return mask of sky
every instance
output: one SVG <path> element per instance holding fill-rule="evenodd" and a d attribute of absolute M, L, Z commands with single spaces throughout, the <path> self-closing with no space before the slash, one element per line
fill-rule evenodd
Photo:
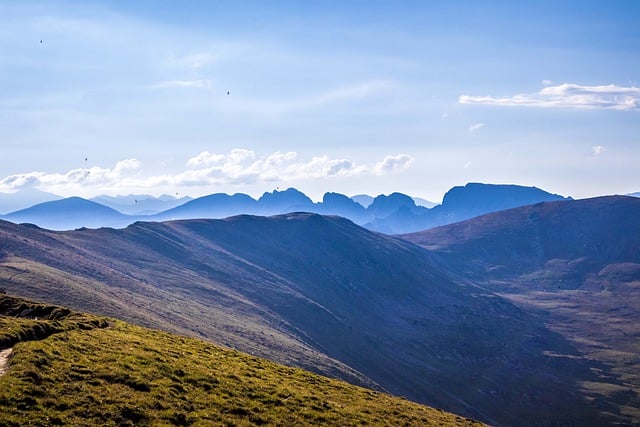
<path fill-rule="evenodd" d="M 160 194 L 200 196 L 213 193 L 245 193 L 257 197 L 267 191 L 295 187 L 318 201 L 325 192 L 379 195 L 396 191 L 438 202 L 449 188 L 471 182 L 525 185 L 576 198 L 640 192 L 640 1 L 354 1 L 21 1 L 1 0 L 0 5 L 0 192 L 8 193 L 33 188 L 65 196 Z"/>

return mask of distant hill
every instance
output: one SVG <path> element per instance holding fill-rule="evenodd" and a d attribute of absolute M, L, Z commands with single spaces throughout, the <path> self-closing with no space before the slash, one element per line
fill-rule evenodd
<path fill-rule="evenodd" d="M 283 191 L 274 190 L 273 192 L 265 192 L 258 200 L 259 214 L 264 215 L 273 215 L 294 212 L 317 212 L 317 206 L 308 196 L 293 187 Z M 238 212 L 238 214 L 243 214 L 246 212 Z"/>
<path fill-rule="evenodd" d="M 150 215 L 159 213 L 183 204 L 191 200 L 191 197 L 185 197 L 177 198 L 172 196 L 166 195 L 155 197 L 148 195 L 141 195 L 115 196 L 111 196 L 103 195 L 92 198 L 90 200 L 111 208 L 128 215 Z"/>
<path fill-rule="evenodd" d="M 246 213 L 251 214 L 256 212 L 258 208 L 257 201 L 245 194 L 240 193 L 232 195 L 222 193 L 218 193 L 194 199 L 176 207 L 152 216 L 152 220 L 170 220 L 183 219 L 206 218 L 223 218 L 241 213 Z"/>
<path fill-rule="evenodd" d="M 385 201 L 386 207 L 382 214 L 376 215 L 374 220 L 366 224 L 367 228 L 389 234 L 398 234 L 414 232 L 461 221 L 481 215 L 506 209 L 533 204 L 546 201 L 567 200 L 564 197 L 546 192 L 535 187 L 526 187 L 514 185 L 500 185 L 476 183 L 470 183 L 462 187 L 454 187 L 446 193 L 441 204 L 429 209 L 414 205 L 414 201 L 407 196 L 401 197 L 397 196 L 394 200 L 389 199 Z M 373 203 L 368 209 L 375 207 Z"/>
<path fill-rule="evenodd" d="M 93 228 L 106 227 L 123 227 L 131 222 L 131 218 L 115 210 L 94 202 L 77 197 L 72 197 L 43 203 L 5 215 L 4 219 L 17 223 L 32 223 L 44 228 L 55 230 L 61 230 L 85 227 Z"/>
<path fill-rule="evenodd" d="M 637 345 L 640 332 L 640 199 L 623 196 L 609 196 L 589 199 L 541 203 L 485 215 L 462 222 L 407 235 L 401 237 L 431 250 L 450 271 L 454 271 L 466 280 L 506 297 L 514 303 L 541 316 L 550 327 L 576 344 L 583 357 L 611 367 L 596 380 L 585 385 L 588 397 L 594 404 L 622 414 L 621 424 L 632 425 L 640 420 L 640 351 Z"/>
<path fill-rule="evenodd" d="M 137 199 L 133 196 L 118 198 L 99 197 L 95 199 L 125 212 L 139 212 L 135 215 L 115 217 L 105 211 L 98 213 L 95 206 L 79 205 L 73 207 L 74 214 L 60 219 L 61 204 L 47 204 L 35 206 L 28 213 L 28 221 L 45 228 L 62 229 L 73 229 L 83 227 L 123 227 L 139 220 L 163 221 L 167 220 L 208 218 L 217 219 L 243 214 L 267 216 L 295 212 L 306 212 L 342 216 L 369 229 L 387 234 L 399 234 L 422 230 L 467 219 L 474 216 L 519 206 L 554 200 L 565 200 L 562 196 L 555 195 L 536 188 L 511 185 L 496 185 L 472 183 L 462 187 L 455 187 L 446 194 L 442 204 L 429 209 L 416 204 L 415 199 L 401 193 L 377 196 L 365 207 L 353 199 L 338 193 L 326 193 L 321 203 L 315 203 L 303 193 L 293 188 L 281 191 L 266 192 L 257 200 L 241 193 L 231 195 L 220 193 L 204 196 L 179 205 L 182 199 L 165 198 L 161 200 L 153 199 Z M 151 215 L 141 215 L 162 204 L 179 204 L 173 208 Z M 25 212 L 8 214 L 4 219 L 23 222 Z M 140 211 L 124 202 L 142 207 Z"/>
<path fill-rule="evenodd" d="M 352 200 L 366 208 L 373 203 L 375 198 L 371 196 L 362 194 L 364 195 L 358 195 L 350 197 Z M 421 207 L 432 208 L 438 204 L 418 197 L 414 197 L 412 198 L 417 206 L 423 206 Z"/>
<path fill-rule="evenodd" d="M 439 204 L 437 203 L 426 200 L 422 198 L 417 197 L 413 197 L 413 199 L 416 205 L 428 208 L 436 207 L 435 206 Z"/>
<path fill-rule="evenodd" d="M 9 427 L 28 425 L 368 425 L 408 425 L 481 426 L 477 422 L 375 391 L 354 386 L 298 369 L 287 367 L 198 340 L 142 328 L 121 322 L 73 312 L 66 308 L 46 305 L 0 295 L 0 343 L 20 344 L 13 353 L 6 374 L 0 373 L 0 424 Z"/>
<path fill-rule="evenodd" d="M 366 208 L 373 202 L 374 198 L 374 197 L 367 195 L 361 194 L 363 195 L 356 195 L 351 197 L 351 199 L 365 208 Z"/>
<path fill-rule="evenodd" d="M 0 221 L 0 283 L 11 293 L 39 298 L 149 326 L 200 337 L 290 365 L 294 365 L 370 387 L 381 387 L 392 393 L 499 425 L 602 425 L 619 419 L 586 403 L 580 384 L 602 381 L 593 369 L 607 374 L 607 368 L 594 360 L 581 358 L 573 343 L 547 328 L 544 320 L 477 286 L 460 280 L 457 273 L 443 269 L 442 261 L 424 249 L 400 239 L 370 232 L 342 218 L 299 213 L 270 217 L 239 216 L 221 220 L 193 220 L 158 223 L 139 222 L 123 230 L 104 229 L 55 232 Z"/>
<path fill-rule="evenodd" d="M 62 199 L 62 197 L 57 195 L 32 188 L 27 188 L 11 193 L 0 193 L 0 214 L 6 214 L 33 206 L 40 203 Z"/>
<path fill-rule="evenodd" d="M 541 269 L 547 269 L 550 261 L 574 261 L 568 268 L 577 274 L 566 277 L 552 277 L 538 278 L 530 284 L 540 289 L 550 288 L 574 289 L 584 285 L 589 273 L 597 273 L 612 262 L 640 262 L 640 199 L 624 196 L 606 196 L 589 199 L 543 203 L 502 211 L 477 217 L 470 220 L 403 236 L 408 240 L 436 251 L 455 251 L 455 259 L 466 264 L 469 272 L 480 271 L 484 274 L 488 272 L 495 278 L 514 278 Z"/>
<path fill-rule="evenodd" d="M 353 199 L 339 193 L 325 193 L 322 202 L 316 210 L 320 213 L 328 215 L 335 215 L 350 219 L 352 221 L 359 224 L 365 223 L 369 218 L 369 214 L 365 208 L 360 204 L 354 201 Z"/>

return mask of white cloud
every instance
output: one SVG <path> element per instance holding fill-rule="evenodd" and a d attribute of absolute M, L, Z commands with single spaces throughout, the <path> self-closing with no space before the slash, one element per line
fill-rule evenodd
<path fill-rule="evenodd" d="M 484 127 L 485 127 L 485 124 L 483 123 L 476 123 L 469 126 L 468 131 L 473 134 L 474 133 Z"/>
<path fill-rule="evenodd" d="M 73 169 L 65 173 L 49 173 L 37 171 L 29 173 L 12 175 L 0 180 L 0 191 L 5 192 L 10 192 L 24 188 L 36 187 L 42 189 L 54 192 L 60 191 L 61 194 L 73 190 L 77 190 L 83 187 L 94 187 L 109 186 L 114 183 L 127 181 L 132 173 L 141 167 L 142 163 L 135 159 L 127 159 L 117 162 L 113 168 L 103 168 L 97 167 Z"/>
<path fill-rule="evenodd" d="M 128 194 L 133 191 L 158 188 L 201 187 L 256 184 L 277 181 L 293 182 L 314 179 L 342 178 L 368 174 L 377 176 L 399 172 L 407 169 L 415 159 L 407 154 L 389 155 L 373 165 L 359 164 L 352 160 L 341 158 L 331 158 L 327 155 L 315 156 L 310 159 L 301 159 L 296 152 L 275 152 L 265 155 L 259 156 L 252 150 L 237 148 L 225 154 L 203 152 L 185 161 L 186 169 L 172 174 L 156 175 L 146 175 L 141 169 L 142 163 L 135 159 L 120 160 L 111 168 L 94 167 L 74 169 L 64 173 L 35 172 L 12 175 L 0 180 L 0 192 L 13 192 L 22 188 L 32 187 L 62 195 Z"/>
<path fill-rule="evenodd" d="M 592 152 L 593 156 L 599 156 L 605 151 L 605 147 L 600 145 L 595 145 L 597 146 L 592 146 Z"/>
<path fill-rule="evenodd" d="M 212 154 L 207 151 L 203 151 L 198 155 L 189 159 L 186 163 L 187 167 L 191 168 L 203 166 L 208 166 L 213 164 L 218 163 L 223 160 L 225 156 L 220 154 Z"/>
<path fill-rule="evenodd" d="M 528 94 L 520 94 L 508 97 L 472 96 L 463 95 L 459 97 L 459 103 L 464 104 L 496 105 L 501 106 L 555 107 L 556 108 L 599 109 L 627 110 L 640 111 L 640 88 L 634 87 L 622 87 L 614 85 L 586 86 L 566 83 L 558 86 L 548 86 L 536 93 Z"/>
<path fill-rule="evenodd" d="M 393 156 L 391 155 L 386 156 L 382 161 L 377 163 L 373 168 L 374 174 L 379 175 L 396 172 L 402 171 L 408 169 L 415 159 L 411 156 L 406 154 L 401 154 Z"/>
<path fill-rule="evenodd" d="M 552 84 L 552 81 L 547 79 L 545 79 L 541 81 L 544 86 L 548 86 Z"/>

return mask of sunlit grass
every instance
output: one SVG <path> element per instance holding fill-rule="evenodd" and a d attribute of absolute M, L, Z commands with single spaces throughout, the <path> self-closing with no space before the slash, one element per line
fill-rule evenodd
<path fill-rule="evenodd" d="M 18 319 L 0 316 L 3 334 L 21 334 L 35 326 L 57 321 L 61 330 L 37 341 L 23 341 L 15 345 L 8 372 L 0 380 L 0 422 L 6 426 L 39 425 L 391 425 L 473 425 L 478 423 L 385 394 L 354 386 L 294 368 L 287 367 L 198 340 L 133 326 L 120 321 L 110 321 L 108 327 L 105 320 L 84 315 L 84 321 L 96 321 L 96 328 L 79 327 L 78 318 L 51 320 Z"/>

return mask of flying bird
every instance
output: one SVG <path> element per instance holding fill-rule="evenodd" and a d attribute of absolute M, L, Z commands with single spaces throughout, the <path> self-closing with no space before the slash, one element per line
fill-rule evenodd
<path fill-rule="evenodd" d="M 227 91 L 227 95 L 230 95 L 230 91 Z"/>

